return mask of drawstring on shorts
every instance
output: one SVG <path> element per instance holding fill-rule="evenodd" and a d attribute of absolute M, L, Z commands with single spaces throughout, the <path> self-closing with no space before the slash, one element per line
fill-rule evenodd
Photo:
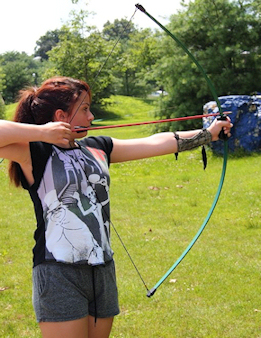
<path fill-rule="evenodd" d="M 95 319 L 95 324 L 96 326 L 97 318 L 97 306 L 96 299 L 95 284 L 95 266 L 92 266 L 92 279 L 93 287 L 94 303 Z"/>

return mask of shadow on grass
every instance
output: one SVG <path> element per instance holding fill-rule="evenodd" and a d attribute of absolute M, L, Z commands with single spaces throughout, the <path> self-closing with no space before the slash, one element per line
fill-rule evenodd
<path fill-rule="evenodd" d="M 239 148 L 241 149 L 237 149 L 234 151 L 233 152 L 229 150 L 228 152 L 228 156 L 231 158 L 236 159 L 246 158 L 255 157 L 259 157 L 261 153 L 260 151 L 252 151 L 252 152 L 244 150 L 243 148 Z M 213 152 L 213 156 L 218 158 L 223 157 L 223 155 L 222 153 L 218 153 L 214 151 L 211 152 Z"/>
<path fill-rule="evenodd" d="M 114 112 L 110 110 L 109 110 L 107 106 L 105 108 L 104 106 L 102 107 L 97 105 L 93 105 L 91 110 L 93 114 L 95 117 L 94 124 L 97 126 L 102 126 L 106 124 L 106 121 L 112 121 L 122 119 L 122 118 L 121 114 L 117 114 Z"/>

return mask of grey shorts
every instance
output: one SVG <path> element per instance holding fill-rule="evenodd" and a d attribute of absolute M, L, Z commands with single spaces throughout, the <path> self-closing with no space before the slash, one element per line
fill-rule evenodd
<path fill-rule="evenodd" d="M 74 265 L 52 262 L 45 262 L 33 268 L 33 304 L 38 322 L 58 322 L 79 319 L 89 315 L 99 318 L 106 318 L 115 316 L 119 313 L 118 298 L 114 261 L 111 261 L 103 265 L 93 267 L 88 265 Z"/>

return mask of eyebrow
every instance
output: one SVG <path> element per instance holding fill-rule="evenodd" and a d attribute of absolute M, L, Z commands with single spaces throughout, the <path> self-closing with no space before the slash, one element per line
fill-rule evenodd
<path fill-rule="evenodd" d="M 86 105 L 90 107 L 90 103 L 86 102 L 84 102 L 80 105 L 84 106 L 82 105 Z"/>

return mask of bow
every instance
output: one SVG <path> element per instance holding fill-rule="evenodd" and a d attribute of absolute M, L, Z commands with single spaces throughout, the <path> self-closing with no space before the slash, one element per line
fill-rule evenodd
<path fill-rule="evenodd" d="M 227 139 L 226 135 L 221 130 L 219 137 L 224 140 L 224 144 L 223 165 L 222 171 L 218 188 L 211 207 L 204 221 L 196 234 L 188 246 L 177 260 L 156 284 L 149 290 L 146 284 L 133 260 L 115 227 L 110 219 L 110 223 L 112 226 L 138 274 L 145 287 L 147 291 L 147 296 L 150 297 L 155 293 L 158 288 L 174 270 L 185 257 L 190 250 L 196 242 L 200 236 L 207 224 L 214 210 L 220 196 L 225 176 L 227 161 L 228 148 Z M 217 104 L 219 111 L 219 115 L 218 119 L 226 120 L 226 116 L 222 110 L 216 91 L 213 84 L 202 67 L 193 55 L 181 41 L 175 36 L 165 27 L 147 12 L 142 5 L 136 3 L 136 10 L 132 17 L 133 17 L 137 10 L 138 9 L 144 13 L 151 19 L 175 41 L 189 56 L 196 65 L 200 71 L 203 75 L 208 85 Z M 112 128 L 127 126 L 127 125 L 119 125 L 117 126 L 111 126 L 101 127 L 87 128 L 84 126 L 75 126 L 75 130 L 72 131 L 80 132 L 84 130 Z M 154 123 L 171 122 L 166 120 L 165 120 L 161 121 L 143 122 L 138 124 L 147 124 Z M 96 77 L 96 79 L 105 65 L 112 52 L 111 51 L 109 55 L 101 67 Z M 70 121 L 71 122 L 77 113 L 82 103 L 80 103 Z M 113 48 L 114 49 L 116 45 L 119 41 L 119 38 Z M 190 118 L 194 117 L 187 117 L 186 119 Z M 180 119 L 184 119 L 186 118 L 177 118 Z M 193 118 L 199 118 L 198 116 Z M 177 119 L 171 119 L 172 121 Z"/>
<path fill-rule="evenodd" d="M 184 258 L 196 242 L 202 233 L 206 226 L 213 213 L 221 193 L 222 188 L 225 177 L 227 161 L 228 149 L 228 144 L 226 135 L 225 135 L 222 130 L 219 137 L 224 140 L 223 166 L 221 174 L 220 180 L 217 191 L 210 209 L 206 217 L 198 231 L 190 243 L 181 255 L 176 261 L 151 289 L 147 291 L 147 296 L 150 297 L 155 293 L 158 288 L 175 269 Z M 185 51 L 198 68 L 203 75 L 206 81 L 217 104 L 220 114 L 219 119 L 225 120 L 226 118 L 222 110 L 221 105 L 216 92 L 215 87 L 203 68 L 194 56 L 182 42 L 164 26 L 146 11 L 142 5 L 136 3 L 136 7 L 145 14 L 152 20 L 164 31 Z"/>

